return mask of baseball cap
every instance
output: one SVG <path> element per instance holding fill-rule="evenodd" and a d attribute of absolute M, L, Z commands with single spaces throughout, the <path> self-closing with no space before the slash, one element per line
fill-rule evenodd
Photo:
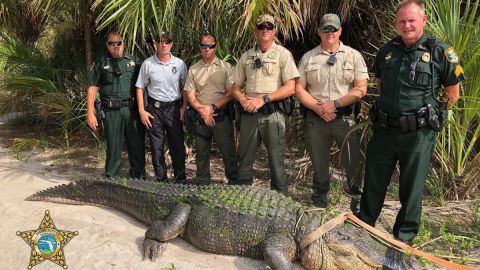
<path fill-rule="evenodd" d="M 268 14 L 263 14 L 258 17 L 257 16 L 256 22 L 255 20 L 256 25 L 260 25 L 260 24 L 268 22 L 269 23 L 273 24 L 274 26 L 276 25 L 273 16 L 272 16 Z"/>
<path fill-rule="evenodd" d="M 161 33 L 160 31 L 160 34 L 157 39 L 156 42 L 158 42 L 162 39 L 160 38 L 166 38 L 170 41 L 173 41 L 173 39 L 170 33 L 171 32 L 166 31 L 162 31 Z"/>
<path fill-rule="evenodd" d="M 320 29 L 323 29 L 329 26 L 336 28 L 334 29 L 339 29 L 341 25 L 340 20 L 340 19 L 336 14 L 330 13 L 328 14 L 326 14 L 321 18 L 320 23 Z"/>

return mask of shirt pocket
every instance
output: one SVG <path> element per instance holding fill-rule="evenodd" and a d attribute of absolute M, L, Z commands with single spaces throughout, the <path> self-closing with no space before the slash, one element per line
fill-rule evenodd
<path fill-rule="evenodd" d="M 391 60 L 383 62 L 379 64 L 379 67 L 381 78 L 382 83 L 388 83 L 393 84 L 397 81 L 398 73 L 397 75 L 398 71 L 397 65 L 398 61 L 397 59 L 391 59 Z"/>
<path fill-rule="evenodd" d="M 430 86 L 432 78 L 432 75 L 429 63 L 419 62 L 416 67 L 415 74 L 415 76 L 412 81 L 413 72 L 410 76 L 410 83 L 412 83 L 412 86 L 417 87 L 425 88 Z"/>
<path fill-rule="evenodd" d="M 352 62 L 350 61 L 345 61 L 343 65 L 342 66 L 342 81 L 340 81 L 344 84 L 350 85 L 353 82 L 354 78 L 354 66 Z"/>
<path fill-rule="evenodd" d="M 102 67 L 101 74 L 101 78 L 102 84 L 112 84 L 113 82 L 114 75 L 113 73 L 113 69 L 111 67 L 105 68 Z"/>
<path fill-rule="evenodd" d="M 267 59 L 263 61 L 263 69 L 267 76 L 274 76 L 279 74 L 280 70 L 280 66 L 279 61 L 278 59 L 271 59 L 267 58 Z"/>
<path fill-rule="evenodd" d="M 324 76 L 326 74 L 323 74 L 327 71 L 323 69 L 322 68 L 320 64 L 308 64 L 305 69 L 305 71 L 307 83 L 311 83 L 320 82 Z"/>
<path fill-rule="evenodd" d="M 250 83 L 255 81 L 256 75 L 256 73 L 259 68 L 256 68 L 254 64 L 254 59 L 250 58 L 246 60 L 244 65 L 245 75 L 246 81 L 250 82 Z"/>

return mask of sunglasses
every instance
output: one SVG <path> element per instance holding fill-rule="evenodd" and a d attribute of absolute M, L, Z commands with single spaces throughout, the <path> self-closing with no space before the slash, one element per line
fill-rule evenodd
<path fill-rule="evenodd" d="M 158 42 L 158 43 L 163 44 L 170 44 L 173 42 L 170 40 L 161 40 L 159 41 Z"/>
<path fill-rule="evenodd" d="M 122 45 L 122 41 L 108 41 L 107 44 L 109 46 L 120 46 Z"/>
<path fill-rule="evenodd" d="M 203 49 L 208 49 L 206 48 L 210 49 L 214 49 L 216 46 L 216 44 L 200 44 L 200 48 Z"/>
<path fill-rule="evenodd" d="M 257 25 L 256 28 L 256 29 L 261 30 L 273 30 L 275 27 L 273 25 L 263 24 L 259 24 L 261 25 Z"/>
<path fill-rule="evenodd" d="M 324 33 L 334 33 L 338 31 L 339 29 L 327 27 L 327 28 L 322 29 L 321 32 Z"/>

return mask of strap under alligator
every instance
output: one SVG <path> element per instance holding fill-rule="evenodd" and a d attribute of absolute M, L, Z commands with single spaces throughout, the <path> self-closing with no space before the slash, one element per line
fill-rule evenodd
<path fill-rule="evenodd" d="M 473 270 L 473 268 L 467 266 L 463 266 L 437 257 L 412 247 L 398 240 L 394 239 L 391 235 L 384 233 L 377 229 L 369 225 L 358 218 L 351 212 L 346 212 L 341 214 L 335 218 L 325 223 L 301 240 L 300 245 L 301 250 L 305 249 L 309 245 L 318 239 L 324 234 L 328 232 L 337 226 L 337 225 L 342 224 L 348 219 L 354 223 L 365 229 L 370 233 L 377 237 L 381 238 L 394 246 L 399 248 L 405 251 L 409 254 L 413 254 L 421 257 L 439 265 L 455 270 Z"/>

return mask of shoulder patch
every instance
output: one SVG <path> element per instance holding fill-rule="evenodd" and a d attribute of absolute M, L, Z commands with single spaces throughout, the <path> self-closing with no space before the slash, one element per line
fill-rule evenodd
<path fill-rule="evenodd" d="M 458 57 L 456 53 L 452 47 L 450 47 L 444 51 L 445 55 L 448 61 L 452 63 L 458 63 L 459 61 Z"/>
<path fill-rule="evenodd" d="M 273 59 L 277 57 L 278 53 L 275 49 L 274 52 L 273 50 L 270 54 L 269 52 L 268 58 L 269 58 Z"/>
<path fill-rule="evenodd" d="M 455 71 L 454 71 L 457 78 L 460 78 L 458 77 L 463 76 L 464 70 L 463 72 L 463 68 L 459 65 L 456 65 Z"/>

